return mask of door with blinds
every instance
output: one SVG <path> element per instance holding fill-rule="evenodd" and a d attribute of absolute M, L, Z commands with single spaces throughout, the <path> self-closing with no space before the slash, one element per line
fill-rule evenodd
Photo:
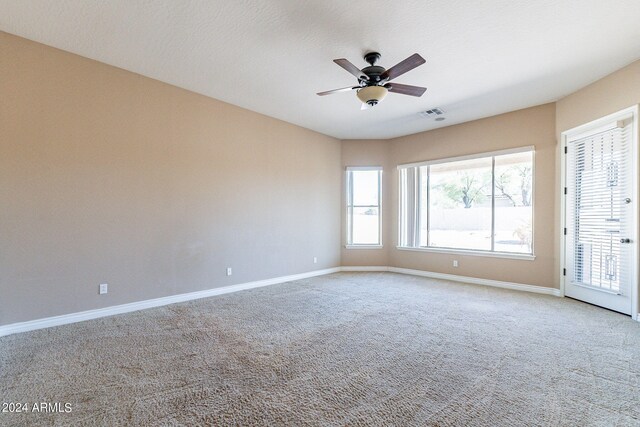
<path fill-rule="evenodd" d="M 634 210 L 637 206 L 634 193 L 634 137 L 632 116 L 624 118 L 565 138 L 565 159 L 565 251 L 564 282 L 565 295 L 626 314 L 632 314 L 632 299 L 635 295 L 635 241 L 636 231 Z"/>

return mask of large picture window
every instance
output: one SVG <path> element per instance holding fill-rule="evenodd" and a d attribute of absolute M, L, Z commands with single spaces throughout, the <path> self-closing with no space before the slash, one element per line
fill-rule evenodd
<path fill-rule="evenodd" d="M 353 247 L 381 246 L 381 183 L 382 169 L 378 167 L 347 167 L 347 245 Z"/>
<path fill-rule="evenodd" d="M 430 248 L 444 250 L 462 250 L 483 252 L 533 255 L 532 225 L 533 217 L 533 149 L 529 147 L 513 150 L 399 166 L 399 227 L 399 248 Z"/>

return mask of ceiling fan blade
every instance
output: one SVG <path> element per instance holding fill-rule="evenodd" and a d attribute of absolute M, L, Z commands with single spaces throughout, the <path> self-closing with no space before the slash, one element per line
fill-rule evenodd
<path fill-rule="evenodd" d="M 369 80 L 369 77 L 365 74 L 348 60 L 343 58 L 338 59 L 334 59 L 334 62 L 356 77 L 360 80 Z"/>
<path fill-rule="evenodd" d="M 342 88 L 317 93 L 317 95 L 322 96 L 323 96 L 335 93 L 350 91 L 355 89 L 359 88 L 358 86 L 354 87 L 350 87 L 352 86 L 348 87 Z"/>
<path fill-rule="evenodd" d="M 384 80 L 384 79 L 391 80 L 425 63 L 427 61 L 422 57 L 416 53 L 409 57 L 392 67 L 382 73 L 380 77 Z"/>
<path fill-rule="evenodd" d="M 384 86 L 391 92 L 418 97 L 422 96 L 426 90 L 426 88 L 422 87 L 401 84 L 395 83 L 390 83 Z"/>

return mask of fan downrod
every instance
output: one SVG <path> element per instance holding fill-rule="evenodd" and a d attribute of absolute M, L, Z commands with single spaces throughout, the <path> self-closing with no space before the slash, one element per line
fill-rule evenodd
<path fill-rule="evenodd" d="M 380 59 L 381 55 L 380 53 L 376 52 L 367 52 L 364 56 L 365 61 L 368 63 L 372 66 L 374 66 L 376 62 Z"/>

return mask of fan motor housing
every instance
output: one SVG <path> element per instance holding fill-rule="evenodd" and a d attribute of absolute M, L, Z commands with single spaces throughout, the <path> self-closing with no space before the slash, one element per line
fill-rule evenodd
<path fill-rule="evenodd" d="M 381 74 L 385 71 L 385 67 L 377 66 L 374 64 L 381 58 L 381 54 L 377 52 L 367 52 L 364 56 L 365 61 L 371 65 L 366 67 L 360 70 L 369 77 L 369 81 L 372 82 L 377 83 L 381 81 Z"/>
<path fill-rule="evenodd" d="M 372 65 L 362 69 L 361 71 L 369 77 L 369 81 L 377 82 L 381 81 L 381 77 L 380 77 L 383 72 L 386 71 L 384 67 L 373 65 Z"/>

